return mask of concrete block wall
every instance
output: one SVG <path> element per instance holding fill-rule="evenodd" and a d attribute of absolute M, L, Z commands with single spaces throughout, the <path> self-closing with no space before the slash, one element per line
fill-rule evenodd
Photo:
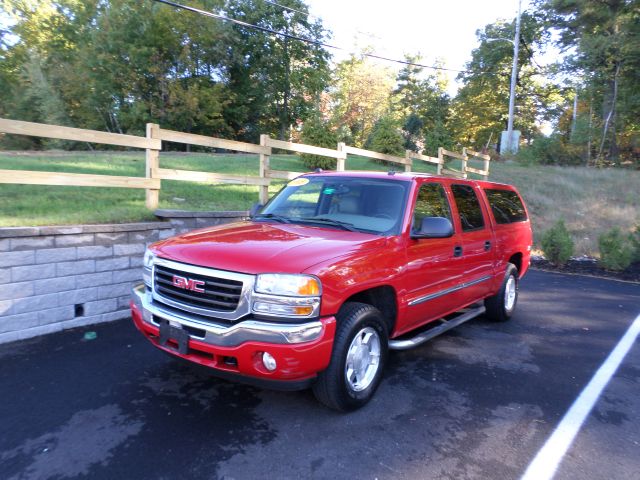
<path fill-rule="evenodd" d="M 158 211 L 158 216 L 166 221 L 122 224 L 0 228 L 0 344 L 75 327 L 125 318 L 129 316 L 128 303 L 131 286 L 141 280 L 142 257 L 146 246 L 158 240 L 191 230 L 246 218 L 246 212 L 192 212 Z"/>

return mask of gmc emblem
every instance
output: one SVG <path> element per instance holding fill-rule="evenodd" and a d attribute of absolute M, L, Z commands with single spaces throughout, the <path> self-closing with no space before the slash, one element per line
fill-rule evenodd
<path fill-rule="evenodd" d="M 205 293 L 204 287 L 205 283 L 204 281 L 197 280 L 184 277 L 176 275 L 173 275 L 172 279 L 172 283 L 175 287 L 183 289 L 201 293 Z"/>

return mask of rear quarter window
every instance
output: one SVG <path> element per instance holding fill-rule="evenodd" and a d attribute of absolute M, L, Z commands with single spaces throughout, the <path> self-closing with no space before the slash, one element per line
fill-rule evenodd
<path fill-rule="evenodd" d="M 515 191 L 499 189 L 484 189 L 485 193 L 489 202 L 496 223 L 501 224 L 507 224 L 516 222 L 527 221 L 527 216 L 525 209 L 519 196 Z"/>
<path fill-rule="evenodd" d="M 463 232 L 478 230 L 484 228 L 485 222 L 478 198 L 475 191 L 472 186 L 465 184 L 452 184 L 451 188 L 457 208 Z"/>

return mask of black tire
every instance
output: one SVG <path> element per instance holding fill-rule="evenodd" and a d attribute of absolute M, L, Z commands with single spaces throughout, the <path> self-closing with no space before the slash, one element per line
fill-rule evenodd
<path fill-rule="evenodd" d="M 491 297 L 486 298 L 484 302 L 486 310 L 486 316 L 491 320 L 499 322 L 504 322 L 510 319 L 516 308 L 518 295 L 518 284 L 519 280 L 518 271 L 515 265 L 508 263 L 506 269 L 504 279 L 498 293 Z M 507 295 L 507 291 L 510 281 L 514 282 L 515 290 L 515 296 L 509 308 L 505 299 Z"/>
<path fill-rule="evenodd" d="M 357 409 L 365 405 L 372 397 L 381 381 L 388 354 L 388 336 L 387 327 L 383 317 L 379 310 L 370 305 L 351 301 L 343 306 L 337 316 L 337 327 L 330 364 L 327 369 L 319 374 L 316 382 L 313 387 L 313 391 L 317 399 L 329 408 L 343 412 Z M 359 391 L 353 388 L 351 382 L 347 380 L 346 369 L 347 356 L 356 336 L 371 331 L 367 329 L 374 329 L 379 341 L 379 360 L 376 373 L 366 387 Z"/>

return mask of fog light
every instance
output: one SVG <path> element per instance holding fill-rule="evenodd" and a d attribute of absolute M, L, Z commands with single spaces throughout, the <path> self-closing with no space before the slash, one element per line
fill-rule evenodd
<path fill-rule="evenodd" d="M 275 370 L 277 366 L 275 358 L 270 354 L 268 352 L 264 352 L 262 355 L 262 361 L 265 368 L 269 371 L 273 371 Z"/>

